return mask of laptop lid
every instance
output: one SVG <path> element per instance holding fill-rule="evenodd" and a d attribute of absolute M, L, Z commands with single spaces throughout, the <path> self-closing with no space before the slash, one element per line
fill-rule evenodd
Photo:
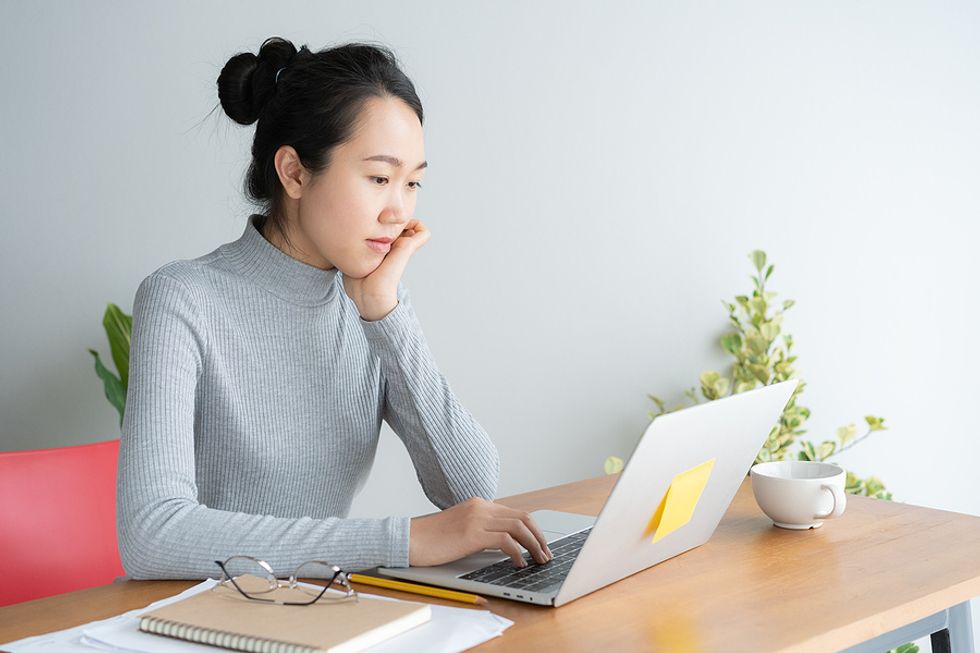
<path fill-rule="evenodd" d="M 548 533 L 549 540 L 592 526 L 591 532 L 559 588 L 546 592 L 532 592 L 463 579 L 459 576 L 506 558 L 499 550 L 480 552 L 443 565 L 427 567 L 377 568 L 381 575 L 530 602 L 560 605 L 705 543 L 714 531 L 799 382 L 790 380 L 659 416 L 647 426 L 597 517 L 543 509 L 531 513 L 540 527 Z"/>
<path fill-rule="evenodd" d="M 799 381 L 791 379 L 786 381 L 715 400 L 659 416 L 650 423 L 627 462 L 595 522 L 591 532 L 554 599 L 556 607 L 706 542 L 715 530 L 773 428 L 777 424 Z"/>

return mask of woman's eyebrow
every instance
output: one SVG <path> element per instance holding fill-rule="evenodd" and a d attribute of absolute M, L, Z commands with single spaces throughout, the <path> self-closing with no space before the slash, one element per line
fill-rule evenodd
<path fill-rule="evenodd" d="M 402 167 L 405 163 L 396 157 L 389 155 L 379 154 L 363 159 L 363 161 L 381 161 L 386 162 L 396 167 Z M 415 170 L 426 168 L 428 165 L 428 161 L 424 161 L 415 168 Z"/>

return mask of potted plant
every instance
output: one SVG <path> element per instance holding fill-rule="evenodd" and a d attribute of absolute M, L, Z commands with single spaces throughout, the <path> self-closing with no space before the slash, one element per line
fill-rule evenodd
<path fill-rule="evenodd" d="M 98 377 L 102 380 L 106 397 L 119 413 L 120 427 L 122 426 L 128 385 L 128 375 L 130 344 L 132 327 L 132 316 L 125 313 L 115 304 L 109 303 L 104 314 L 103 323 L 110 346 L 111 356 L 119 375 L 114 374 L 103 365 L 98 353 L 93 349 L 88 349 L 94 358 L 95 370 Z"/>
<path fill-rule="evenodd" d="M 773 303 L 778 293 L 767 290 L 766 285 L 775 267 L 767 264 L 765 251 L 755 250 L 749 255 L 757 274 L 751 277 L 754 286 L 751 295 L 737 295 L 732 302 L 724 301 L 730 325 L 735 329 L 720 338 L 721 347 L 734 358 L 728 375 L 713 371 L 703 371 L 699 378 L 701 397 L 708 401 L 752 389 L 759 385 L 768 385 L 795 378 L 794 364 L 798 357 L 791 352 L 794 342 L 790 334 L 782 332 L 783 314 L 795 304 L 794 300 L 784 300 L 780 306 Z M 811 414 L 810 409 L 796 403 L 806 384 L 801 379 L 778 423 L 770 432 L 754 463 L 792 458 L 792 446 L 798 441 L 797 460 L 825 461 L 858 444 L 876 431 L 885 430 L 884 418 L 870 415 L 864 417 L 865 425 L 863 434 L 854 422 L 836 429 L 836 438 L 823 440 L 818 444 L 800 438 L 806 431 L 802 427 Z M 881 479 L 873 475 L 863 478 L 847 469 L 845 489 L 848 493 L 889 500 L 893 499 Z M 648 393 L 648 397 L 657 406 L 659 413 L 647 412 L 652 421 L 661 415 L 686 407 L 682 403 L 669 409 L 661 398 Z M 603 465 L 607 474 L 619 472 L 625 464 L 621 458 L 609 456 Z M 918 653 L 919 647 L 913 643 L 906 643 L 886 653 Z M 701 402 L 694 386 L 683 392 L 693 405 Z"/>
<path fill-rule="evenodd" d="M 781 305 L 773 304 L 777 294 L 765 287 L 774 269 L 773 265 L 766 266 L 766 252 L 757 249 L 749 255 L 757 273 L 751 277 L 754 287 L 751 295 L 737 295 L 732 302 L 723 301 L 733 330 L 720 338 L 721 347 L 734 358 L 729 374 L 725 375 L 715 371 L 703 371 L 699 378 L 701 396 L 708 401 L 752 389 L 759 385 L 768 385 L 795 378 L 794 364 L 798 357 L 791 352 L 794 342 L 791 335 L 782 331 L 783 314 L 795 304 L 794 300 L 784 300 Z M 791 447 L 800 439 L 796 457 L 800 460 L 824 461 L 836 456 L 867 438 L 872 432 L 885 430 L 884 418 L 870 415 L 864 417 L 865 429 L 861 435 L 855 422 L 838 428 L 835 439 L 826 439 L 818 444 L 799 438 L 806 432 L 802 427 L 811 414 L 810 409 L 796 403 L 806 384 L 801 380 L 783 412 L 779 422 L 771 431 L 763 447 L 756 456 L 755 463 L 792 458 Z M 846 492 L 884 499 L 893 499 L 880 478 L 873 476 L 862 478 L 847 470 Z M 668 410 L 665 402 L 655 395 L 647 394 L 660 410 L 656 414 L 648 412 L 650 419 L 685 407 L 683 402 Z M 615 456 L 608 456 L 604 466 L 606 473 L 616 473 L 622 469 L 623 460 Z M 696 389 L 692 387 L 684 392 L 693 405 L 701 402 Z"/>

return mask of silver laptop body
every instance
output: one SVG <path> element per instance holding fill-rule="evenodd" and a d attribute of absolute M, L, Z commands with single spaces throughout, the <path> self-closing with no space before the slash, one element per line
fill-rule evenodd
<path fill-rule="evenodd" d="M 659 416 L 648 425 L 597 517 L 550 510 L 533 511 L 532 517 L 545 534 L 555 558 L 544 565 L 538 565 L 525 553 L 529 566 L 519 571 L 500 550 L 487 550 L 444 565 L 427 567 L 377 568 L 380 574 L 427 584 L 542 605 L 558 606 L 708 542 L 773 428 L 777 423 L 799 380 L 792 379 Z M 689 521 L 653 542 L 649 524 L 676 475 L 698 466 L 714 458 L 706 483 Z"/>

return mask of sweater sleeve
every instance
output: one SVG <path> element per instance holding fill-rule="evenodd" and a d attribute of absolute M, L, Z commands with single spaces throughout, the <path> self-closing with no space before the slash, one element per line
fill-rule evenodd
<path fill-rule="evenodd" d="M 499 459 L 497 449 L 484 429 L 456 398 L 444 376 L 438 370 L 411 303 L 408 290 L 399 282 L 397 306 L 380 320 L 368 321 L 361 318 L 361 324 L 372 351 L 380 358 L 384 389 L 384 418 L 406 446 L 425 494 L 441 510 L 475 496 L 491 500 L 495 499 L 499 475 Z"/>
<path fill-rule="evenodd" d="M 265 559 L 277 574 L 289 575 L 301 562 L 313 559 L 329 561 L 348 571 L 380 566 L 408 567 L 410 521 L 408 517 L 366 518 L 291 518 L 214 509 L 198 502 L 195 469 L 196 392 L 207 350 L 207 335 L 200 308 L 202 303 L 184 282 L 158 271 L 145 279 L 138 288 L 134 302 L 128 389 L 120 445 L 117 488 L 117 534 L 121 560 L 128 575 L 135 579 L 168 578 L 195 579 L 219 576 L 220 570 L 214 562 L 239 553 Z"/>

